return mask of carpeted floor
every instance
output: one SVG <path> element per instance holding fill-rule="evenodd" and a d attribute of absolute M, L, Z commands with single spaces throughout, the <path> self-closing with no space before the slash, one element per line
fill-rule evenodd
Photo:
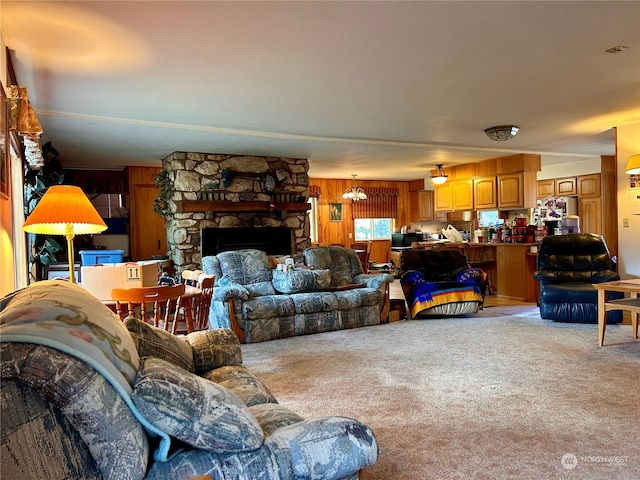
<path fill-rule="evenodd" d="M 597 325 L 555 323 L 541 320 L 535 307 L 521 308 L 497 305 L 466 318 L 401 321 L 378 326 L 285 339 L 243 346 L 244 364 L 267 384 L 281 404 L 306 417 L 339 415 L 357 418 L 372 427 L 381 446 L 378 463 L 364 471 L 364 480 L 489 479 L 640 479 L 640 342 L 632 339 L 630 326 L 608 326 L 604 348 L 597 347 Z"/>

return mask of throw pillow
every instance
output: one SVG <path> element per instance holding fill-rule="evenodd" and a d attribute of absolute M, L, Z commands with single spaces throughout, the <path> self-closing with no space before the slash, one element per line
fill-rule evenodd
<path fill-rule="evenodd" d="M 182 368 L 191 372 L 195 371 L 192 348 L 187 341 L 168 332 L 147 324 L 132 316 L 128 316 L 124 321 L 124 325 L 129 331 L 136 345 L 139 357 L 153 356 L 166 360 L 175 364 Z"/>
<path fill-rule="evenodd" d="M 132 397 L 137 408 L 152 424 L 181 441 L 201 450 L 219 453 L 234 453 L 250 451 L 260 448 L 263 442 L 263 431 L 256 419 L 238 397 L 223 387 L 191 373 L 173 364 L 158 358 L 148 357 L 142 359 Z"/>

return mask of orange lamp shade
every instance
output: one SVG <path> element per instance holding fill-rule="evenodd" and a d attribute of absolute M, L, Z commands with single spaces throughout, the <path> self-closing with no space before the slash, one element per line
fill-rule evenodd
<path fill-rule="evenodd" d="M 50 187 L 23 225 L 23 230 L 29 233 L 54 235 L 83 234 L 100 233 L 108 228 L 83 191 L 78 186 L 55 185 Z"/>

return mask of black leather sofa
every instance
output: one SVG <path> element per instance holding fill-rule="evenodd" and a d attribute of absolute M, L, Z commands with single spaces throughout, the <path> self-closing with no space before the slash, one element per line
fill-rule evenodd
<path fill-rule="evenodd" d="M 540 286 L 540 313 L 542 318 L 562 322 L 587 323 L 597 323 L 597 292 L 592 284 L 617 280 L 619 279 L 604 238 L 600 235 L 588 233 L 573 234 L 545 237 L 539 246 L 537 260 L 537 271 L 533 274 Z M 613 310 L 608 316 L 608 323 L 619 323 L 622 319 L 622 312 Z M 609 299 L 622 298 L 623 294 L 619 292 L 609 292 Z"/>

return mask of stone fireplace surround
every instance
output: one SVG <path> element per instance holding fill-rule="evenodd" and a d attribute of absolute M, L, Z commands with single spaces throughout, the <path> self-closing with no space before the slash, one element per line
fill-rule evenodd
<path fill-rule="evenodd" d="M 177 271 L 201 268 L 201 230 L 210 228 L 237 229 L 244 234 L 246 228 L 254 229 L 257 237 L 261 227 L 286 227 L 292 231 L 291 253 L 299 253 L 311 245 L 309 219 L 307 215 L 309 191 L 308 160 L 278 157 L 232 155 L 176 151 L 163 159 L 163 169 L 168 172 L 176 191 L 168 205 L 173 216 L 165 221 L 167 236 L 167 251 Z M 275 182 L 272 194 L 267 193 L 264 185 L 269 175 Z M 242 235 L 238 235 L 239 240 L 242 245 Z"/>

